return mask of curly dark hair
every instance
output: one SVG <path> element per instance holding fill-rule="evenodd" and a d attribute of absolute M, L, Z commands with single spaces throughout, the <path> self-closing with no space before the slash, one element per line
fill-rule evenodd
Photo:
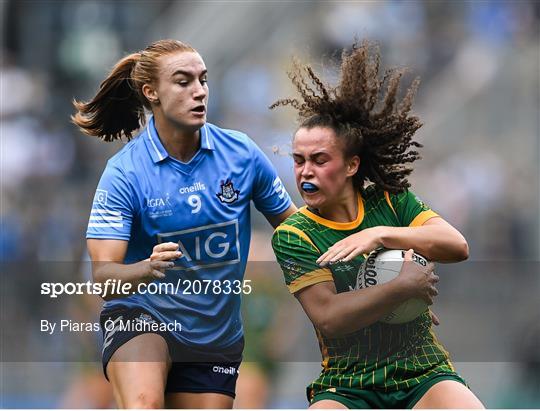
<path fill-rule="evenodd" d="M 269 109 L 289 105 L 296 109 L 300 118 L 300 128 L 330 127 L 344 143 L 344 152 L 347 159 L 357 154 L 361 160 L 359 170 L 353 177 L 353 183 L 357 189 L 362 190 L 367 179 L 384 190 L 394 193 L 401 192 L 410 186 L 407 177 L 412 171 L 412 167 L 405 165 L 420 158 L 419 153 L 411 148 L 423 146 L 412 139 L 414 134 L 422 125 L 418 117 L 410 114 L 415 94 L 419 84 L 419 77 L 414 80 L 400 102 L 398 98 L 400 82 L 405 70 L 396 68 L 386 70 L 382 79 L 379 78 L 380 52 L 376 45 L 365 40 L 360 43 L 355 42 L 350 51 L 344 50 L 342 54 L 339 84 L 335 87 L 324 84 L 309 65 L 302 64 L 299 60 L 294 59 L 292 68 L 289 72 L 289 77 L 301 96 L 301 100 L 294 98 L 280 99 L 271 105 Z"/>

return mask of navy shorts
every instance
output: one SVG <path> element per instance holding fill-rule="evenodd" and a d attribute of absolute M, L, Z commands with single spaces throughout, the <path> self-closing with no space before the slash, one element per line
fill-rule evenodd
<path fill-rule="evenodd" d="M 149 332 L 161 335 L 167 343 L 172 362 L 167 381 L 165 392 L 221 393 L 235 398 L 235 389 L 238 376 L 238 369 L 241 363 L 244 344 L 243 338 L 229 348 L 215 352 L 189 347 L 179 342 L 167 331 L 151 331 L 124 327 L 120 329 L 119 324 L 155 323 L 158 325 L 162 323 L 146 310 L 136 307 L 132 308 L 119 306 L 102 310 L 100 321 L 104 337 L 102 359 L 104 374 L 107 379 L 106 367 L 116 350 L 134 337 Z M 134 358 L 133 361 L 156 361 L 156 359 L 148 358 Z"/>

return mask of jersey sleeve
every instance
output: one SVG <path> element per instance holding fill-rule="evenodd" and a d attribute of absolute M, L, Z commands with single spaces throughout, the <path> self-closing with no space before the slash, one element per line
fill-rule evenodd
<path fill-rule="evenodd" d="M 406 189 L 404 192 L 397 194 L 391 194 L 385 193 L 387 200 L 395 213 L 402 226 L 406 227 L 407 226 L 413 227 L 422 225 L 431 218 L 440 216 L 435 212 L 421 200 L 412 192 Z"/>
<path fill-rule="evenodd" d="M 333 281 L 332 273 L 329 269 L 320 267 L 316 262 L 321 253 L 313 244 L 307 235 L 298 228 L 291 226 L 281 225 L 275 230 L 272 240 L 272 246 L 278 262 L 283 272 L 285 281 L 290 292 L 294 293 L 308 286 L 322 282 L 329 281 Z"/>
<path fill-rule="evenodd" d="M 276 171 L 274 167 L 260 148 L 253 143 L 252 146 L 252 152 L 254 164 L 254 169 L 253 194 L 252 198 L 257 209 L 263 214 L 274 215 L 284 212 L 292 203 L 290 197 Z"/>
<path fill-rule="evenodd" d="M 86 237 L 96 239 L 107 239 L 130 240 L 131 228 L 134 212 L 134 200 L 133 191 L 127 179 L 120 169 L 119 169 L 108 164 L 99 182 L 94 197 L 88 225 Z"/>

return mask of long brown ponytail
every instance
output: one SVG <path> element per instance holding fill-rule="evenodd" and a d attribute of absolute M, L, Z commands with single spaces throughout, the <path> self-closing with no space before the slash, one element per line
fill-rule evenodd
<path fill-rule="evenodd" d="M 158 75 L 158 60 L 161 56 L 175 52 L 197 52 L 191 46 L 176 40 L 159 40 L 140 52 L 131 54 L 118 61 L 108 76 L 101 84 L 97 93 L 93 99 L 87 102 L 74 100 L 73 103 L 77 111 L 71 118 L 72 122 L 85 134 L 98 137 L 108 142 L 125 137 L 130 141 L 133 132 L 139 129 L 145 122 L 145 108 L 150 110 L 151 106 L 141 91 L 144 84 L 156 83 Z"/>

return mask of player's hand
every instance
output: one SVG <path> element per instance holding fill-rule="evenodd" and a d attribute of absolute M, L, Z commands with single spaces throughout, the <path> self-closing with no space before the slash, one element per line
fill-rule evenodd
<path fill-rule="evenodd" d="M 179 243 L 170 242 L 158 244 L 154 247 L 151 255 L 148 259 L 144 261 L 143 277 L 150 280 L 165 278 L 165 271 L 174 267 L 174 261 L 182 256 L 182 252 L 178 251 L 179 247 Z"/>
<path fill-rule="evenodd" d="M 150 261 L 160 260 L 161 261 L 174 261 L 182 256 L 182 252 L 179 251 L 179 244 L 174 242 L 169 242 L 165 243 L 161 243 L 154 246 L 152 253 L 150 257 Z"/>
<path fill-rule="evenodd" d="M 434 285 L 439 281 L 439 277 L 433 273 L 434 267 L 434 263 L 430 262 L 424 267 L 412 261 L 413 251 L 414 250 L 410 249 L 405 254 L 404 261 L 400 272 L 396 280 L 400 282 L 404 292 L 406 299 L 413 298 L 417 298 L 426 301 L 429 305 L 433 304 L 433 298 L 438 295 L 438 292 Z"/>
<path fill-rule="evenodd" d="M 324 254 L 320 256 L 317 262 L 321 267 L 341 261 L 346 262 L 351 260 L 359 255 L 369 253 L 382 245 L 380 227 L 372 227 L 351 235 L 344 239 L 337 242 L 327 250 Z"/>
<path fill-rule="evenodd" d="M 165 278 L 165 271 L 174 267 L 174 262 L 168 261 L 156 260 L 152 261 L 148 259 L 141 262 L 143 266 L 142 271 L 142 278 L 143 282 L 150 282 L 157 279 L 161 279 Z"/>

